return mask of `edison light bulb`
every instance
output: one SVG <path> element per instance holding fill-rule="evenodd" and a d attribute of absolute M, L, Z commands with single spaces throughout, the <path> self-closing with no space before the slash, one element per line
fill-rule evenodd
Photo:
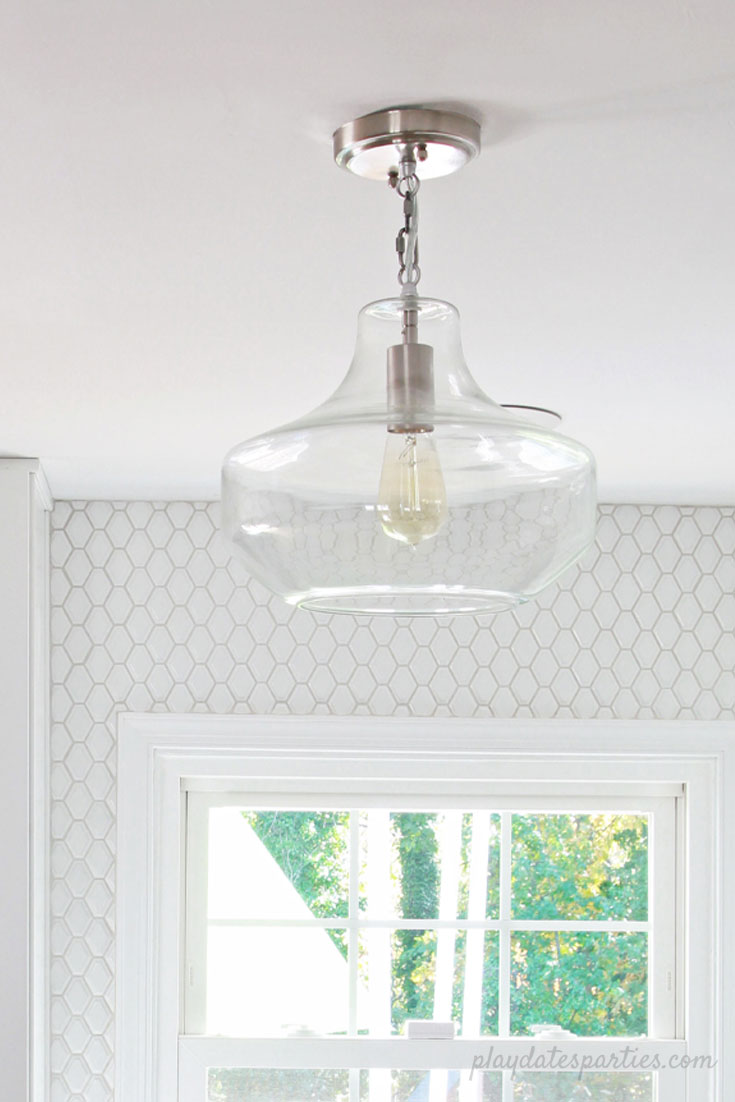
<path fill-rule="evenodd" d="M 430 432 L 408 433 L 388 432 L 378 496 L 378 511 L 384 532 L 390 537 L 410 545 L 415 545 L 435 535 L 445 521 L 447 514 L 446 490 L 437 452 Z"/>

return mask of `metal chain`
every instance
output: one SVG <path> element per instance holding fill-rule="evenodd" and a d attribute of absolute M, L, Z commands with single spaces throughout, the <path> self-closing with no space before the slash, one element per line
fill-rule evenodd
<path fill-rule="evenodd" d="M 425 146 L 407 150 L 402 157 L 398 171 L 390 173 L 389 182 L 403 199 L 404 226 L 400 230 L 396 239 L 396 249 L 399 265 L 398 280 L 404 296 L 415 295 L 421 275 L 418 259 L 418 193 L 420 181 L 416 171 L 416 155 L 422 160 L 425 155 Z"/>

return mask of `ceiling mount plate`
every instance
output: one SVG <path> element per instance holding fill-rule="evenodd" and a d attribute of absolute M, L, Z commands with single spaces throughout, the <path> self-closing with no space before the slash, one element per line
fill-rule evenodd
<path fill-rule="evenodd" d="M 417 173 L 420 179 L 436 178 L 456 172 L 475 157 L 480 151 L 480 125 L 473 119 L 460 113 L 429 108 L 409 107 L 382 110 L 361 117 L 338 128 L 333 135 L 334 155 L 337 164 L 364 178 L 386 181 L 392 169 L 397 170 L 402 147 L 409 145 L 423 147 L 426 154 L 417 161 Z"/>

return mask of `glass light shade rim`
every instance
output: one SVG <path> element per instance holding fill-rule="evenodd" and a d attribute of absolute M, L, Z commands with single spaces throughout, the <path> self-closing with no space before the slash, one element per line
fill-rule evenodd
<path fill-rule="evenodd" d="M 288 603 L 310 611 L 331 614 L 345 613 L 355 615 L 382 616 L 444 616 L 490 614 L 515 608 L 529 600 L 526 595 L 489 589 L 429 586 L 425 587 L 385 586 L 355 586 L 287 595 L 285 599 Z"/>

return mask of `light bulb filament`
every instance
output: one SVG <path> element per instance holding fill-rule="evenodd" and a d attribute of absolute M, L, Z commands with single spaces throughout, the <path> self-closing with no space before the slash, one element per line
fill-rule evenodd
<path fill-rule="evenodd" d="M 392 433 L 388 432 L 378 498 L 378 511 L 384 533 L 394 539 L 413 546 L 436 535 L 447 517 L 447 506 L 445 485 L 434 441 L 431 433 Z"/>

